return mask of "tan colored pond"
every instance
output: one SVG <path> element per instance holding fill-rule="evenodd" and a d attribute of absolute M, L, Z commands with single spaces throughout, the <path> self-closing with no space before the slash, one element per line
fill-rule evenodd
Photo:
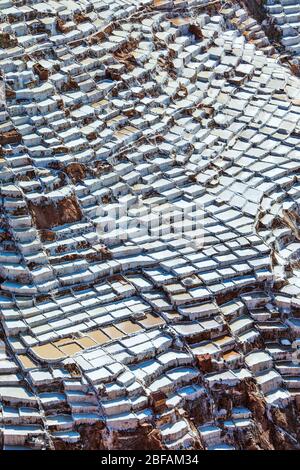
<path fill-rule="evenodd" d="M 161 318 L 152 314 L 147 314 L 145 318 L 139 321 L 145 328 L 149 328 L 165 324 L 165 321 Z"/>
<path fill-rule="evenodd" d="M 99 345 L 100 345 L 104 344 L 110 340 L 111 339 L 100 330 L 92 330 L 94 331 L 90 331 L 87 333 L 89 337 L 93 340 Z"/>
<path fill-rule="evenodd" d="M 114 326 L 109 326 L 102 329 L 102 331 L 112 339 L 118 339 L 125 335 L 119 329 Z"/>

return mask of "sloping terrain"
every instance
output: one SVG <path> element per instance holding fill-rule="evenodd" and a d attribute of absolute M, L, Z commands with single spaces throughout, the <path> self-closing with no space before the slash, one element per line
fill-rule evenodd
<path fill-rule="evenodd" d="M 0 448 L 87 449 L 299 449 L 300 367 L 298 356 L 300 324 L 299 238 L 300 86 L 287 45 L 273 17 L 278 10 L 253 3 L 151 0 L 62 0 L 58 1 L 0 0 L 0 65 L 3 94 L 0 115 Z"/>

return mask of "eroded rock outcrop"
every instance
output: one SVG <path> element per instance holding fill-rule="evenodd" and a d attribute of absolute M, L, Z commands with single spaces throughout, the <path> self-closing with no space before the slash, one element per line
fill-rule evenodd
<path fill-rule="evenodd" d="M 287 46 L 297 50 L 297 37 L 274 22 L 277 6 L 265 9 L 261 2 L 174 2 L 167 0 L 136 2 L 112 0 L 108 6 L 86 0 L 61 4 L 27 2 L 10 8 L 2 1 L 1 18 L 6 18 L 0 38 L 0 66 L 2 73 L 0 132 L 0 448 L 158 450 L 187 449 L 299 450 L 300 369 L 299 192 L 300 85 L 296 74 L 291 73 Z"/>

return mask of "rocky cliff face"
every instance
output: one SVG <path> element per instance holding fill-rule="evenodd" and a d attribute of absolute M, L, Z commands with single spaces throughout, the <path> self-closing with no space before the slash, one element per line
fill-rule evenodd
<path fill-rule="evenodd" d="M 0 17 L 0 66 L 3 83 L 0 94 L 0 449 L 115 449 L 284 450 L 299 449 L 300 364 L 299 351 L 300 321 L 299 246 L 299 168 L 300 84 L 297 73 L 297 37 L 276 20 L 281 6 L 247 0 L 242 2 L 150 0 L 142 3 L 115 0 L 107 4 L 82 0 L 62 5 L 45 1 L 46 9 L 33 2 L 2 2 Z"/>

